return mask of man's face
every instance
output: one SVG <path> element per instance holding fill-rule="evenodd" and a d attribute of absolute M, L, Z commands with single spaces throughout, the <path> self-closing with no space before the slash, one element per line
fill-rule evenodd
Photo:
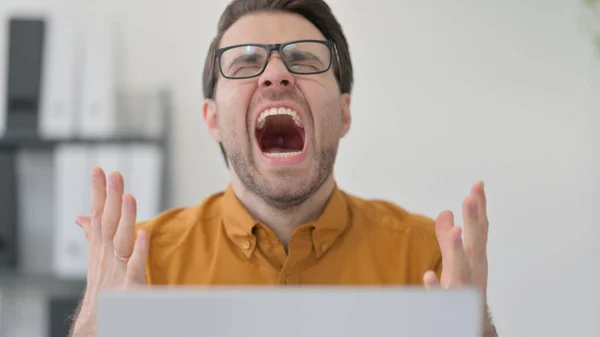
<path fill-rule="evenodd" d="M 290 73 L 285 66 L 278 51 L 273 51 L 269 57 L 269 62 L 265 70 L 260 76 L 248 79 L 227 79 L 220 75 L 215 88 L 216 95 L 214 100 L 207 100 L 204 107 L 204 116 L 214 138 L 222 143 L 228 156 L 233 179 L 237 179 L 249 190 L 276 207 L 284 208 L 295 205 L 307 199 L 328 179 L 332 179 L 332 173 L 339 141 L 346 133 L 350 127 L 349 95 L 341 94 L 333 69 L 321 74 L 299 75 Z M 246 15 L 236 22 L 223 36 L 220 47 L 252 43 L 269 44 L 282 43 L 299 40 L 326 40 L 321 32 L 305 18 L 295 14 L 278 12 L 264 12 Z"/>

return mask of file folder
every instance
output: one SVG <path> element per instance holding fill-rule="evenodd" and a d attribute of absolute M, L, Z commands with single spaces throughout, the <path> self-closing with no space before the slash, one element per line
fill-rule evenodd
<path fill-rule="evenodd" d="M 58 278 L 83 280 L 87 273 L 89 254 L 87 242 L 83 230 L 75 224 L 75 220 L 78 215 L 89 215 L 91 207 L 91 168 L 89 158 L 90 153 L 89 146 L 85 144 L 66 144 L 58 145 L 54 151 L 54 195 L 55 207 L 53 253 L 53 271 Z"/>
<path fill-rule="evenodd" d="M 54 173 L 54 160 L 52 151 L 45 149 L 21 149 L 16 154 L 17 169 L 16 182 L 19 191 L 17 200 L 18 206 L 18 243 L 19 271 L 29 275 L 48 275 L 52 273 L 53 246 L 57 243 L 54 239 L 55 221 L 54 215 L 56 206 L 54 195 L 55 188 Z"/>
<path fill-rule="evenodd" d="M 44 49 L 46 34 L 46 23 L 44 18 L 22 18 L 14 17 L 9 20 L 8 35 L 7 75 L 5 111 L 5 132 L 14 137 L 37 137 L 37 132 L 40 109 L 41 94 L 42 88 L 41 82 L 44 62 Z"/>
<path fill-rule="evenodd" d="M 17 207 L 16 202 L 18 190 L 15 181 L 15 165 L 16 167 L 14 152 L 9 150 L 0 150 L 0 243 L 0 267 L 5 268 L 15 268 L 17 264 Z"/>
<path fill-rule="evenodd" d="M 92 19 L 87 22 L 83 29 L 82 70 L 81 86 L 82 90 L 81 96 L 80 121 L 77 128 L 82 138 L 109 138 L 119 134 L 117 107 L 117 74 L 116 35 L 112 25 L 112 21 L 103 17 L 96 19 Z"/>
<path fill-rule="evenodd" d="M 137 204 L 137 221 L 143 221 L 152 219 L 160 213 L 161 209 L 162 182 L 163 162 L 163 155 L 161 147 L 155 144 L 133 144 L 128 146 L 128 156 L 129 164 L 128 177 L 125 186 L 129 186 L 128 191 L 136 198 Z"/>
<path fill-rule="evenodd" d="M 81 52 L 73 18 L 75 14 L 64 5 L 55 8 L 48 17 L 46 48 L 45 54 L 41 112 L 38 133 L 42 139 L 69 139 L 75 136 L 76 111 L 78 102 L 81 65 Z"/>

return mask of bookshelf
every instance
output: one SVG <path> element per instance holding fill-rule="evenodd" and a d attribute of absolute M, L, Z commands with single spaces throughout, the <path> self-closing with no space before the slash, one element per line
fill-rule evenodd
<path fill-rule="evenodd" d="M 31 249 L 35 251 L 39 247 L 17 247 L 17 244 L 23 242 L 23 232 L 17 210 L 13 209 L 8 211 L 9 217 L 0 217 L 0 234 L 7 234 L 6 228 L 11 227 L 14 231 L 7 237 L 0 237 L 0 255 L 3 249 L 13 249 L 12 257 L 6 260 L 0 267 L 0 337 L 45 337 L 66 336 L 69 325 L 68 317 L 74 310 L 84 290 L 86 278 L 61 278 L 46 269 L 39 271 L 23 270 L 21 257 L 19 252 Z M 160 149 L 162 159 L 159 185 L 160 206 L 158 212 L 166 209 L 169 204 L 169 195 L 167 185 L 167 178 L 170 172 L 169 157 L 170 140 L 169 133 L 172 110 L 172 98 L 169 90 L 161 90 L 156 93 L 160 107 L 161 131 L 157 136 L 150 136 L 122 133 L 118 136 L 107 138 L 94 138 L 44 139 L 35 135 L 20 134 L 16 135 L 8 133 L 5 137 L 0 138 L 0 153 L 13 154 L 23 150 L 34 150 L 40 152 L 47 152 L 50 157 L 57 147 L 67 144 L 86 145 L 117 145 L 140 144 L 153 145 Z M 18 202 L 17 195 L 19 191 L 17 180 L 18 171 L 17 167 L 5 168 L 0 167 L 3 172 L 11 172 L 12 176 L 6 181 L 12 181 L 14 199 L 9 204 L 16 208 Z M 53 240 L 51 235 L 46 240 Z"/>

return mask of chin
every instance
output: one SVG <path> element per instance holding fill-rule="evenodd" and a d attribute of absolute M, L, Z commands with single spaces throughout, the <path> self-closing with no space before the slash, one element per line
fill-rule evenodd
<path fill-rule="evenodd" d="M 287 208 L 295 206 L 305 201 L 317 191 L 322 183 L 312 170 L 299 170 L 296 168 L 279 168 L 276 170 L 271 169 L 269 170 L 260 170 L 257 175 L 257 179 L 244 179 L 247 186 L 252 184 L 251 188 L 259 196 L 273 206 L 279 208 Z"/>
<path fill-rule="evenodd" d="M 269 183 L 261 188 L 261 197 L 270 204 L 275 207 L 284 209 L 285 208 L 296 206 L 307 200 L 314 192 L 308 185 L 304 184 Z"/>

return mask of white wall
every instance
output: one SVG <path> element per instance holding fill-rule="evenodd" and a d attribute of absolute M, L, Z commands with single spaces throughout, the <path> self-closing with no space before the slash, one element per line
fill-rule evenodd
<path fill-rule="evenodd" d="M 459 212 L 461 201 L 476 178 L 486 180 L 492 229 L 489 245 L 490 265 L 490 302 L 502 336 L 599 336 L 600 328 L 595 321 L 600 317 L 599 264 L 599 227 L 592 221 L 593 191 L 598 192 L 600 169 L 592 170 L 592 145 L 598 147 L 600 100 L 600 55 L 595 55 L 583 25 L 578 1 L 466 1 L 458 2 L 426 1 L 360 1 L 335 0 L 329 1 L 341 20 L 350 41 L 356 72 L 356 83 L 353 106 L 354 124 L 348 137 L 343 141 L 336 170 L 340 186 L 361 196 L 391 199 L 410 209 L 433 216 L 446 207 Z M 176 87 L 178 98 L 175 119 L 176 141 L 174 158 L 177 171 L 173 178 L 174 205 L 193 204 L 225 186 L 228 177 L 217 147 L 207 134 L 201 118 L 201 74 L 205 54 L 225 1 L 212 4 L 179 0 L 167 4 L 150 3 L 140 12 L 141 0 L 130 0 L 127 6 L 141 40 L 131 46 L 129 81 L 140 75 L 148 80 L 168 79 Z M 156 44 L 151 31 L 159 34 Z"/>
<path fill-rule="evenodd" d="M 592 220 L 592 208 L 599 204 L 592 201 L 593 181 L 600 179 L 600 170 L 592 170 L 592 136 L 597 149 L 599 125 L 591 123 L 592 115 L 600 114 L 600 54 L 594 59 L 590 41 L 582 35 L 575 1 L 507 1 L 455 2 L 379 1 L 381 7 L 359 3 L 346 5 L 340 0 L 334 3 L 348 32 L 357 68 L 357 83 L 354 101 L 354 128 L 343 145 L 337 172 L 340 185 L 366 196 L 390 198 L 409 208 L 433 216 L 442 209 L 449 208 L 459 212 L 462 199 L 474 179 L 484 179 L 488 185 L 490 216 L 490 300 L 501 334 L 507 336 L 599 336 L 600 331 L 596 321 L 600 317 L 598 279 L 600 229 Z M 374 54 L 373 50 L 391 43 L 390 47 Z M 383 135 L 384 140 L 374 139 L 374 135 Z"/>
<path fill-rule="evenodd" d="M 592 209 L 600 203 L 600 164 L 598 160 L 600 135 L 600 55 L 595 53 L 581 21 L 578 0 L 548 1 L 521 0 L 448 2 L 392 0 L 367 1 L 329 0 L 347 33 L 355 66 L 356 83 L 352 108 L 354 123 L 349 136 L 342 142 L 336 172 L 339 184 L 349 192 L 367 197 L 388 198 L 411 210 L 434 217 L 444 208 L 460 211 L 460 203 L 476 178 L 487 182 L 491 223 L 489 248 L 490 262 L 490 301 L 501 336 L 600 336 L 600 297 L 598 268 L 600 260 L 598 212 L 593 223 Z M 226 1 L 186 1 L 112 0 L 101 4 L 126 16 L 126 85 L 147 86 L 170 84 L 176 90 L 172 190 L 174 206 L 196 204 L 208 195 L 225 187 L 228 177 L 218 148 L 208 135 L 201 117 L 202 91 L 202 68 L 208 45 Z M 69 0 L 75 7 L 93 14 L 95 9 L 88 1 Z"/>

